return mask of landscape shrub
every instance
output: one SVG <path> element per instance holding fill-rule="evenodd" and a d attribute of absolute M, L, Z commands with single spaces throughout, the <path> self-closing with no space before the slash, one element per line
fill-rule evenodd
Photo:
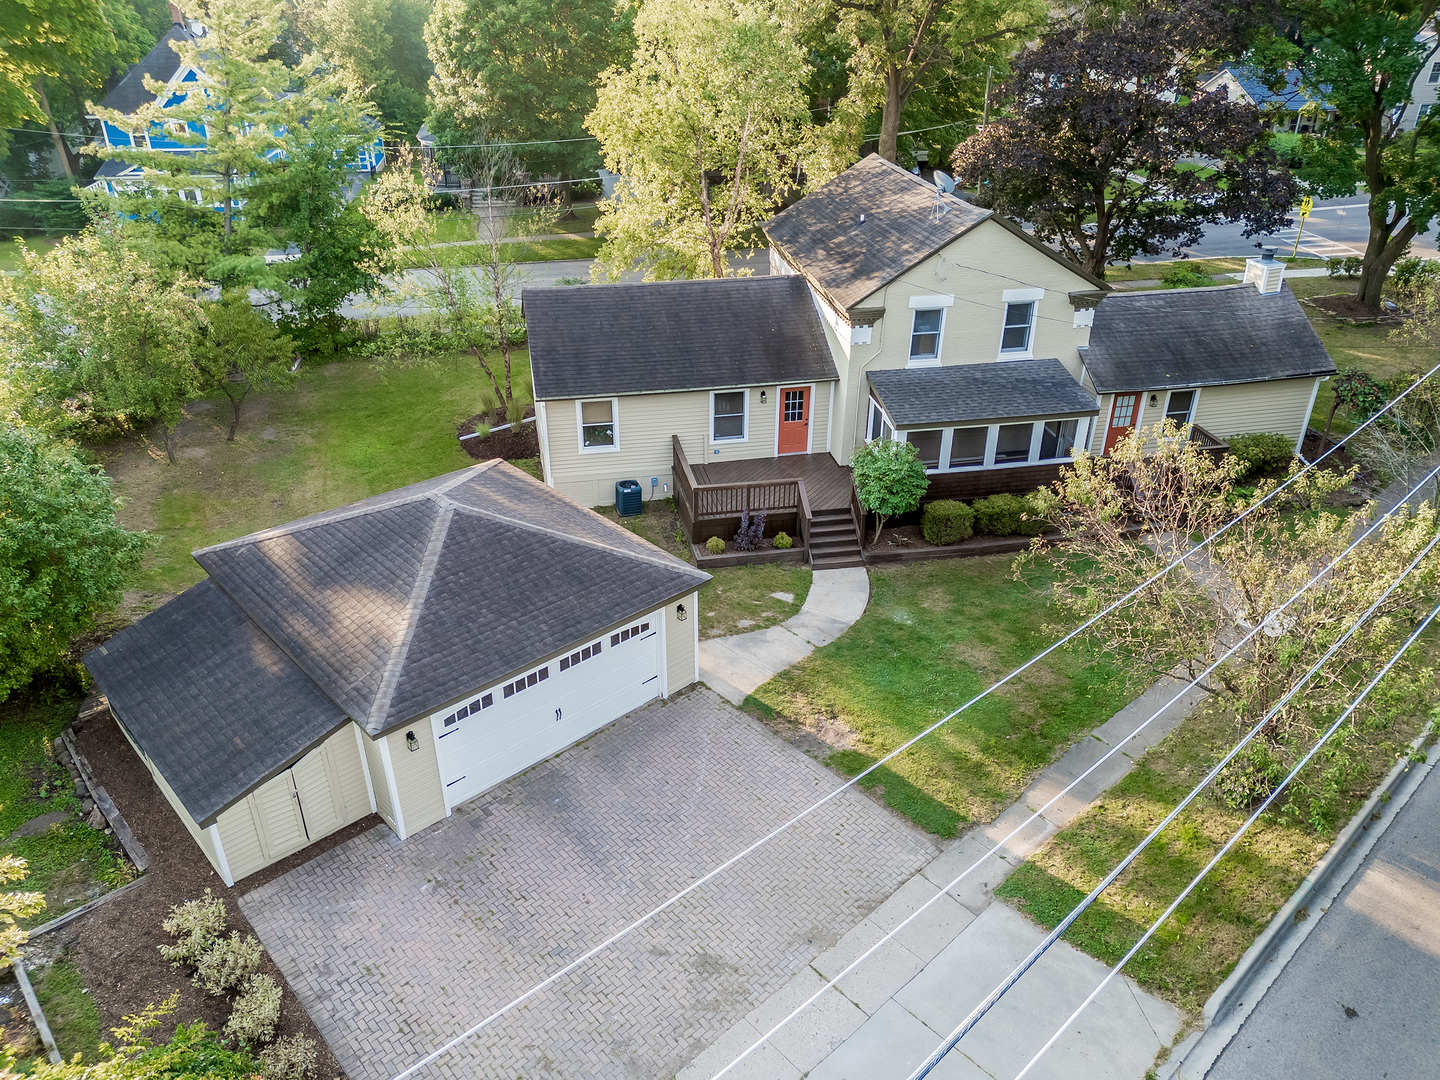
<path fill-rule="evenodd" d="M 725 549 L 725 541 L 719 537 L 713 536 L 705 541 L 706 550 L 713 555 L 719 555 L 723 553 Z"/>
<path fill-rule="evenodd" d="M 1026 509 L 1025 499 L 1012 494 L 998 494 L 974 501 L 973 508 L 975 518 L 974 529 L 977 533 L 999 537 L 1015 535 L 1021 531 L 1021 518 Z"/>
<path fill-rule="evenodd" d="M 1049 526 L 1052 509 L 1058 504 L 1058 497 L 1048 488 L 1041 487 L 1024 496 L 1024 516 L 1017 531 L 1023 535 L 1038 536 L 1045 532 Z"/>
<path fill-rule="evenodd" d="M 793 540 L 788 534 L 782 531 L 776 534 L 772 541 L 773 547 L 784 550 L 789 549 L 793 546 Z"/>
<path fill-rule="evenodd" d="M 1169 289 L 1213 286 L 1215 282 L 1211 276 L 1183 262 L 1177 262 L 1167 269 L 1162 275 L 1160 279 L 1162 287 Z"/>
<path fill-rule="evenodd" d="M 1344 257 L 1330 257 L 1326 262 L 1326 268 L 1329 277 L 1334 278 L 1342 276 L 1344 272 L 1344 265 L 1345 261 Z"/>
<path fill-rule="evenodd" d="M 1275 433 L 1249 433 L 1228 438 L 1231 454 L 1246 465 L 1246 470 L 1238 479 L 1282 470 L 1287 468 L 1294 456 L 1294 439 Z"/>
<path fill-rule="evenodd" d="M 1358 256 L 1349 256 L 1344 259 L 1343 266 L 1344 275 L 1348 278 L 1356 277 L 1360 274 L 1363 264 L 1362 258 Z"/>
<path fill-rule="evenodd" d="M 1409 257 L 1398 260 L 1394 265 L 1392 272 L 1393 283 L 1398 289 L 1407 290 L 1428 285 L 1440 277 L 1440 260 L 1429 260 L 1417 257 Z"/>
<path fill-rule="evenodd" d="M 265 1080 L 305 1080 L 315 1074 L 317 1062 L 317 1045 L 315 1041 L 299 1034 L 281 1037 L 259 1055 L 264 1066 L 263 1073 Z"/>
<path fill-rule="evenodd" d="M 974 531 L 975 511 L 964 503 L 953 500 L 936 500 L 925 505 L 922 514 L 922 533 L 926 541 L 935 545 L 946 545 L 955 543 L 972 535 Z"/>
<path fill-rule="evenodd" d="M 222 900 L 212 897 L 211 891 L 207 888 L 203 899 L 188 901 L 172 906 L 170 915 L 162 922 L 162 930 L 179 939 L 176 944 L 159 946 L 162 956 L 177 967 L 185 963 L 196 964 L 214 945 L 226 928 L 225 906 Z"/>
<path fill-rule="evenodd" d="M 197 962 L 196 982 L 212 994 L 222 995 L 239 985 L 248 977 L 259 970 L 263 952 L 261 944 L 253 934 L 243 936 L 237 931 L 233 931 L 228 938 L 219 939 Z"/>
<path fill-rule="evenodd" d="M 269 975 L 261 973 L 248 976 L 234 1002 L 231 1015 L 224 1028 L 225 1036 L 245 1045 L 257 1045 L 269 1042 L 273 1037 L 279 1020 L 281 997 L 281 988 Z"/>

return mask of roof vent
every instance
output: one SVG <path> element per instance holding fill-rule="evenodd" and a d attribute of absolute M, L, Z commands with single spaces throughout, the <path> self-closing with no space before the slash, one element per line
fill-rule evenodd
<path fill-rule="evenodd" d="M 1245 283 L 1254 283 L 1261 295 L 1277 294 L 1281 289 L 1284 273 L 1284 264 L 1275 258 L 1275 247 L 1264 247 L 1260 258 L 1250 258 L 1246 260 L 1244 278 Z"/>

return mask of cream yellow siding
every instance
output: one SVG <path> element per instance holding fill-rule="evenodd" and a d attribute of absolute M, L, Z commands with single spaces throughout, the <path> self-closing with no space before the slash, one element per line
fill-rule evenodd
<path fill-rule="evenodd" d="M 388 775 L 382 751 L 378 742 L 362 732 L 361 737 L 375 802 L 376 812 L 393 830 L 399 831 L 395 818 Z"/>
<path fill-rule="evenodd" d="M 413 726 L 394 730 L 384 737 L 388 749 L 404 827 L 402 836 L 408 837 L 444 818 L 447 814 L 434 741 L 428 720 L 419 720 Z M 415 731 L 417 748 L 411 751 L 407 745 L 406 731 Z"/>
<path fill-rule="evenodd" d="M 673 602 L 664 609 L 664 640 L 666 672 L 666 694 L 674 694 L 695 682 L 697 678 L 697 657 L 698 593 L 692 593 L 678 601 Z M 684 606 L 687 616 L 686 620 L 680 621 L 677 610 L 680 605 Z"/>
<path fill-rule="evenodd" d="M 1193 421 L 1220 438 L 1255 432 L 1277 432 L 1297 441 L 1308 424 L 1312 399 L 1317 378 L 1305 378 L 1202 388 Z"/>
<path fill-rule="evenodd" d="M 773 384 L 748 388 L 746 436 L 743 440 L 711 440 L 711 391 L 701 391 L 625 396 L 615 399 L 616 449 L 581 452 L 576 400 L 558 399 L 543 401 L 544 411 L 542 462 L 548 484 L 583 506 L 614 505 L 615 482 L 631 478 L 640 482 L 645 500 L 673 493 L 671 436 L 678 434 L 691 465 L 718 461 L 775 456 L 781 386 Z M 829 382 L 784 384 L 813 386 L 811 410 L 811 452 L 824 453 L 827 444 L 831 391 Z M 661 486 L 651 489 L 650 481 L 653 476 Z"/>
<path fill-rule="evenodd" d="M 861 309 L 884 308 L 884 315 L 874 322 L 868 344 L 843 345 L 826 319 L 822 320 L 842 377 L 837 399 L 832 455 L 842 464 L 864 439 L 869 397 L 868 372 L 908 366 L 913 321 L 912 297 L 954 297 L 945 309 L 939 352 L 940 364 L 1000 362 L 1000 344 L 1005 315 L 1007 290 L 1043 289 L 1036 308 L 1028 357 L 1060 359 L 1078 380 L 1081 373 L 1078 348 L 1089 344 L 1089 326 L 1075 326 L 1075 311 L 1068 297 L 1072 291 L 1092 291 L 1097 287 L 1078 272 L 1039 251 L 993 220 L 985 221 L 854 306 Z"/>

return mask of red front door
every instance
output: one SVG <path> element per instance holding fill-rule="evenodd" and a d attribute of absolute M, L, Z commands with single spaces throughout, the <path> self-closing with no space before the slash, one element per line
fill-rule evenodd
<path fill-rule="evenodd" d="M 1138 394 L 1128 394 L 1114 396 L 1102 453 L 1108 455 L 1113 445 L 1134 427 L 1136 410 L 1138 406 Z"/>
<path fill-rule="evenodd" d="M 780 411 L 777 453 L 782 454 L 808 453 L 809 448 L 810 398 L 810 387 L 781 388 L 779 407 Z"/>

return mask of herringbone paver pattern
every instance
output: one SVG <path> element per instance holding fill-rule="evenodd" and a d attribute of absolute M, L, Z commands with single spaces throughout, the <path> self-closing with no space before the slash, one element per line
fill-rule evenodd
<path fill-rule="evenodd" d="M 384 1080 L 497 1008 L 800 810 L 836 784 L 835 776 L 705 689 L 674 702 L 637 711 L 585 742 L 461 807 L 446 820 L 401 844 L 383 827 L 351 840 L 243 897 L 242 908 L 353 1080 Z M 937 845 L 863 796 L 849 792 L 435 1063 L 426 1077 L 580 1080 L 586 1077 L 669 1077 L 837 940 L 939 851 Z"/>

